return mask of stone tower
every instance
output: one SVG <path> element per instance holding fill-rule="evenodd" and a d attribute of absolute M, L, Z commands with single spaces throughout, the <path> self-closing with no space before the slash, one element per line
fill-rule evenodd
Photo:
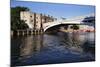
<path fill-rule="evenodd" d="M 25 21 L 25 22 L 29 27 L 30 29 L 35 30 L 43 30 L 43 24 L 49 22 L 53 22 L 54 20 L 54 18 L 53 17 L 48 15 L 48 16 L 42 14 L 34 13 L 33 13 L 29 11 L 24 11 L 20 12 L 20 19 L 24 21 Z"/>

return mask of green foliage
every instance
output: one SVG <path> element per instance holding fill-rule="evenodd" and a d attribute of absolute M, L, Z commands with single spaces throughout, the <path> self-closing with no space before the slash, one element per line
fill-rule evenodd
<path fill-rule="evenodd" d="M 26 29 L 28 28 L 28 26 L 25 22 L 20 20 L 20 11 L 29 11 L 29 9 L 25 7 L 21 7 L 17 6 L 19 7 L 11 7 L 11 30 Z"/>
<path fill-rule="evenodd" d="M 86 24 L 90 26 L 94 26 L 95 28 L 95 16 L 91 16 L 89 17 L 83 18 L 85 19 L 81 22 L 85 22 L 83 23 Z"/>
<path fill-rule="evenodd" d="M 74 25 L 70 27 L 73 29 L 76 30 L 80 29 L 79 28 L 79 26 L 78 25 Z"/>

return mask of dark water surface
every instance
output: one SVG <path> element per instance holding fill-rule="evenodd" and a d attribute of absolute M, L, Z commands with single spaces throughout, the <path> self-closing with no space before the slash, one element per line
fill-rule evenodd
<path fill-rule="evenodd" d="M 55 34 L 50 34 L 36 35 L 20 36 L 12 37 L 11 40 L 11 65 L 13 66 L 17 66 L 22 65 L 20 66 L 26 65 L 30 65 L 43 64 L 60 63 L 64 63 L 79 62 L 90 61 L 94 61 L 95 59 L 95 42 L 94 33 L 89 33 L 91 32 L 85 33 L 65 33 L 59 32 Z"/>

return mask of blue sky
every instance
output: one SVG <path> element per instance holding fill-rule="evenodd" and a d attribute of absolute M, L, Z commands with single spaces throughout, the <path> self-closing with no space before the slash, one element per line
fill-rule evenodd
<path fill-rule="evenodd" d="M 54 17 L 58 18 L 62 17 L 67 18 L 78 16 L 90 14 L 95 13 L 95 6 L 85 5 L 81 5 L 67 4 L 61 4 L 49 3 L 39 2 L 35 2 L 27 1 L 29 2 L 24 1 L 26 2 L 22 1 L 19 1 L 11 0 L 11 7 L 22 6 L 23 7 L 27 7 L 31 10 L 30 11 L 38 13 L 42 13 L 48 15 L 54 16 Z"/>

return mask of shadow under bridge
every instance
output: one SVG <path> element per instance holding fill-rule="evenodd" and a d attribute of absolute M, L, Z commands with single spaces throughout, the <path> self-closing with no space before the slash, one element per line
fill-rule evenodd
<path fill-rule="evenodd" d="M 56 32 L 62 29 L 66 29 L 66 31 L 69 27 L 70 29 L 70 26 L 74 25 L 78 25 L 76 24 L 80 25 L 82 23 L 80 22 L 48 22 L 50 23 L 45 23 L 44 26 L 43 30 L 44 28 L 44 32 Z"/>
<path fill-rule="evenodd" d="M 57 32 L 61 29 L 68 29 L 69 25 L 70 24 L 61 24 L 53 26 L 52 26 L 46 29 L 44 29 L 44 32 Z"/>

